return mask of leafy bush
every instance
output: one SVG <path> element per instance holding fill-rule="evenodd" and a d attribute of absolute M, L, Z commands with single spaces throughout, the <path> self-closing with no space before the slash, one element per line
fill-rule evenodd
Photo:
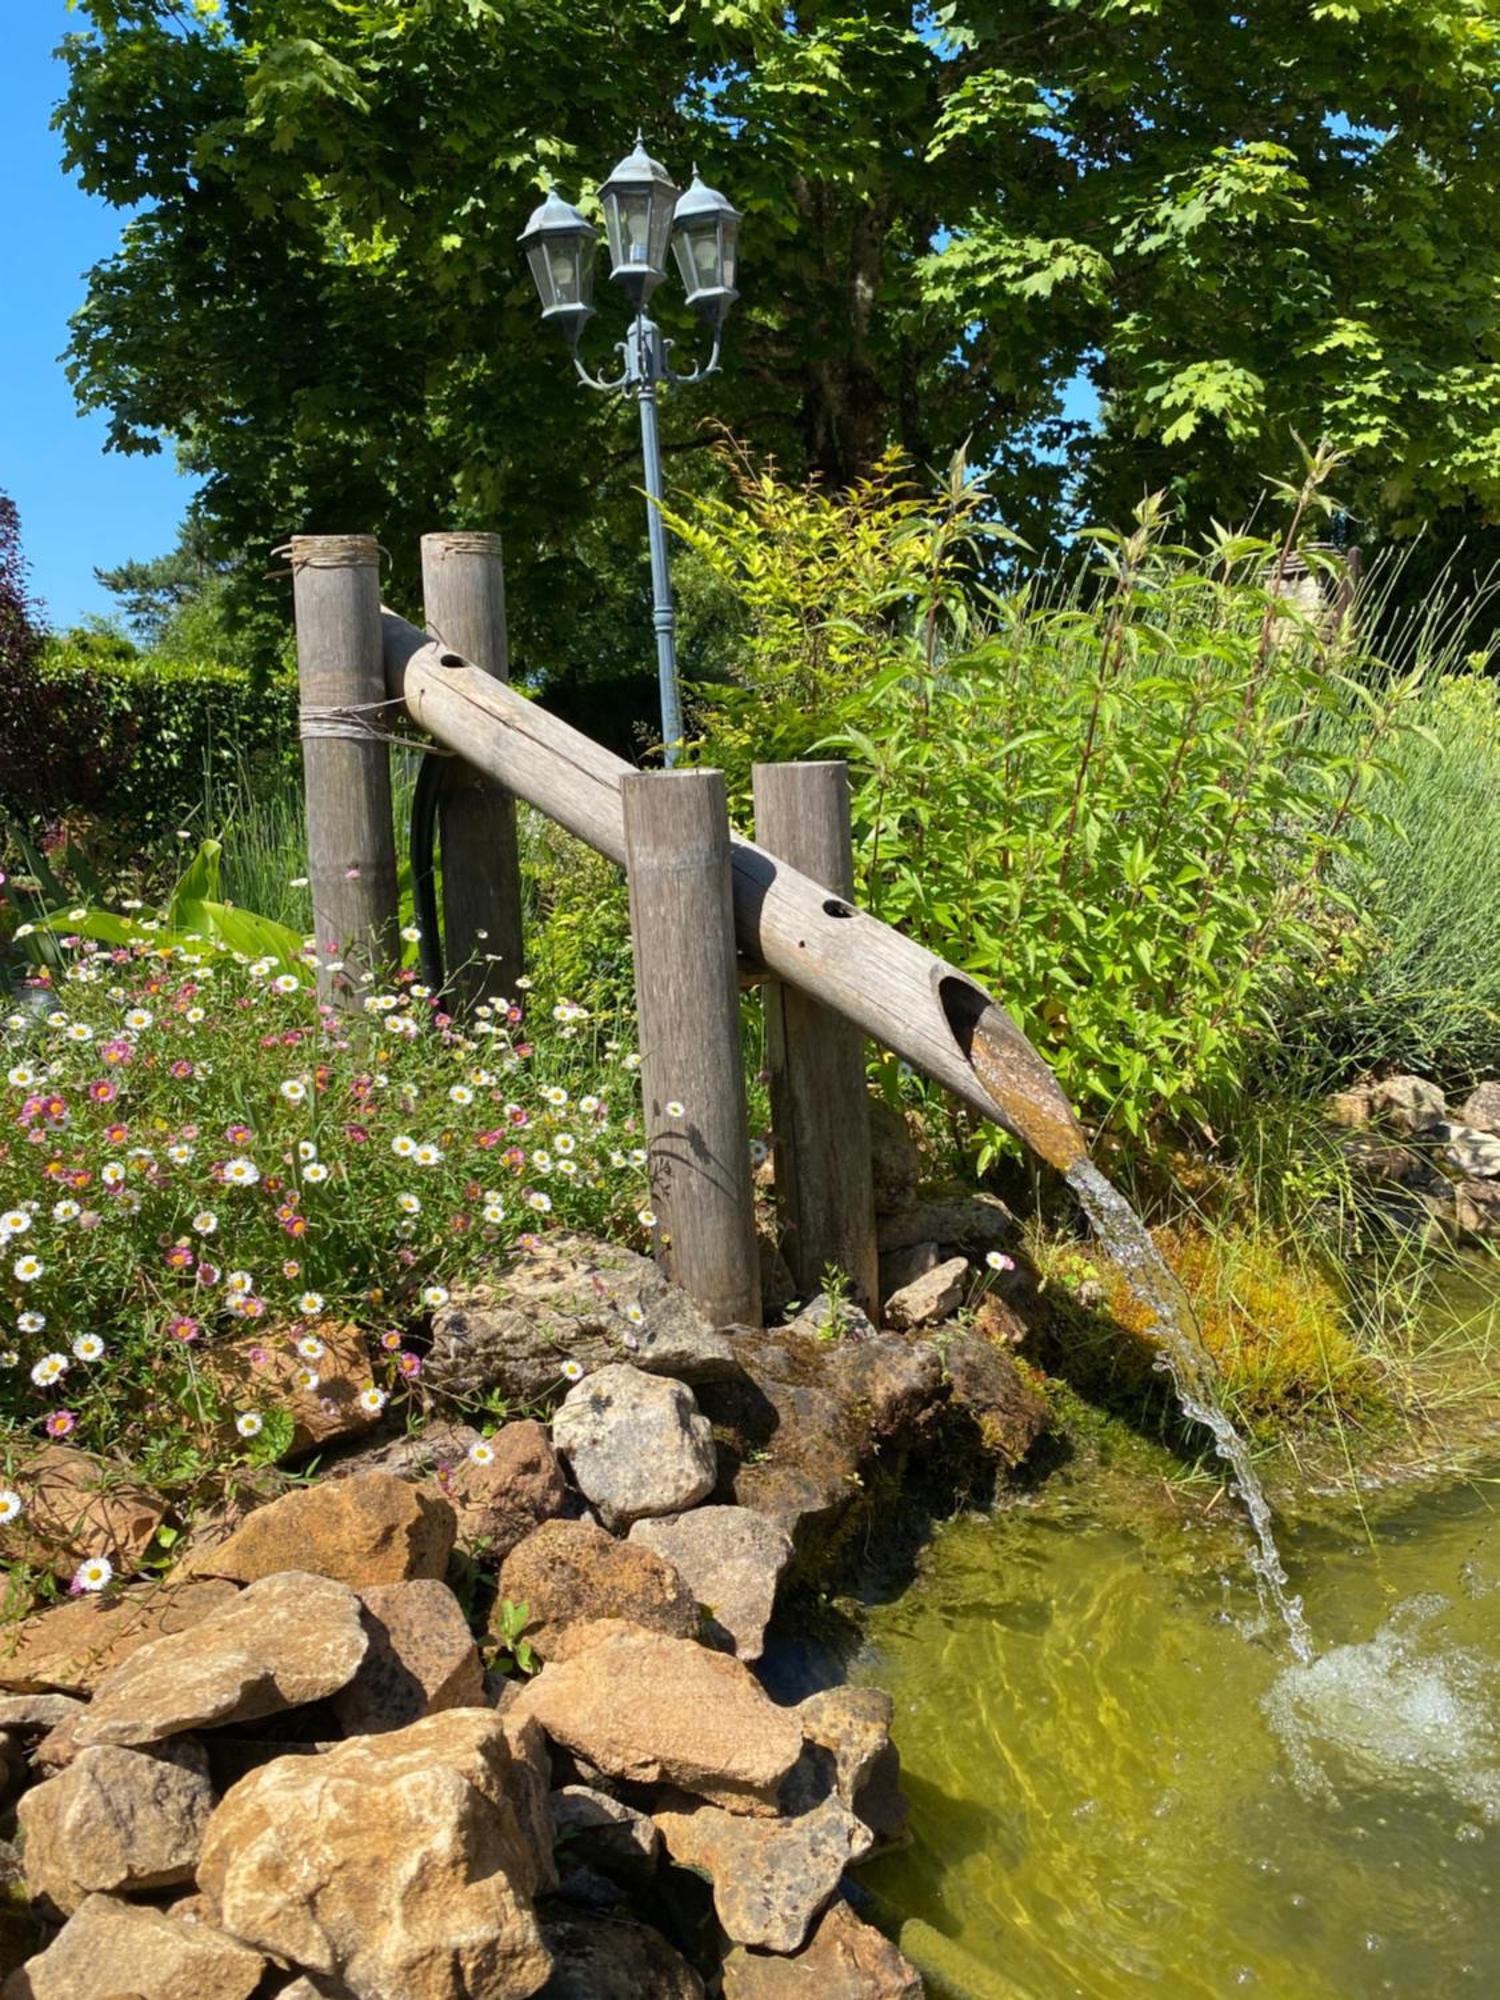
<path fill-rule="evenodd" d="M 10 1323 L 0 1331 L 0 1447 L 63 1434 L 101 1450 L 124 1444 L 158 1481 L 186 1480 L 217 1458 L 260 1455 L 286 1436 L 285 1414 L 262 1399 L 227 1408 L 214 1395 L 204 1364 L 220 1344 L 262 1329 L 265 1354 L 291 1355 L 300 1340 L 315 1375 L 320 1322 L 354 1322 L 371 1335 L 370 1407 L 420 1376 L 420 1356 L 409 1335 L 454 1286 L 511 1255 L 543 1218 L 623 1235 L 649 1227 L 632 1058 L 615 1047 L 576 1005 L 486 1008 L 461 1032 L 408 972 L 365 1001 L 367 1022 L 321 1015 L 307 975 L 193 944 L 166 945 L 145 918 L 131 947 L 77 942 L 56 978 L 25 990 L 0 1039 L 0 1223 Z"/>
<path fill-rule="evenodd" d="M 18 672 L 28 667 L 43 643 L 26 580 L 26 566 L 21 552 L 19 517 L 15 503 L 0 492 L 0 672 Z"/>
<path fill-rule="evenodd" d="M 1145 501 L 1130 535 L 1090 530 L 1070 578 L 982 584 L 981 551 L 996 537 L 983 488 L 957 464 L 935 502 L 914 491 L 898 461 L 844 497 L 740 469 L 737 499 L 707 499 L 678 528 L 745 607 L 739 686 L 699 689 L 700 756 L 724 765 L 742 797 L 752 761 L 838 751 L 850 757 L 860 894 L 868 906 L 988 984 L 1052 1064 L 1071 1099 L 1093 1122 L 1139 1136 L 1156 1117 L 1199 1111 L 1210 1093 L 1242 1078 L 1275 994 L 1319 955 L 1326 930 L 1350 900 L 1337 872 L 1370 830 L 1370 789 L 1384 779 L 1418 676 L 1396 681 L 1362 651 L 1354 628 L 1299 614 L 1280 587 L 1305 528 L 1321 506 L 1330 461 L 1319 456 L 1287 499 L 1291 520 L 1281 541 L 1219 530 L 1202 550 L 1172 544 L 1160 500 Z"/>
<path fill-rule="evenodd" d="M 0 696 L 7 709 L 7 729 L 0 745 L 0 806 L 26 820 L 50 817 L 66 806 L 104 815 L 144 833 L 179 824 L 198 802 L 211 773 L 234 768 L 247 755 L 290 760 L 297 752 L 295 684 L 285 676 L 263 686 L 230 667 L 166 660 L 152 655 L 109 657 L 100 651 L 51 644 L 28 667 L 0 656 Z"/>

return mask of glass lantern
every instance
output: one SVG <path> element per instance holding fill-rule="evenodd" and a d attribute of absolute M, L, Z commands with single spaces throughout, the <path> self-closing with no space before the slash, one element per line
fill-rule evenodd
<path fill-rule="evenodd" d="M 741 216 L 722 194 L 704 184 L 695 167 L 692 184 L 677 202 L 673 222 L 673 248 L 691 307 L 717 330 L 736 299 L 737 241 Z"/>
<path fill-rule="evenodd" d="M 543 321 L 557 323 L 572 347 L 576 347 L 586 321 L 593 316 L 592 293 L 597 231 L 580 213 L 553 190 L 531 216 L 519 240 L 526 253 L 541 304 Z"/>
<path fill-rule="evenodd" d="M 642 137 L 638 132 L 634 151 L 617 165 L 599 191 L 612 261 L 611 280 L 621 285 L 638 309 L 665 277 L 667 252 L 672 230 L 674 205 L 679 191 L 662 165 L 645 154 Z"/>

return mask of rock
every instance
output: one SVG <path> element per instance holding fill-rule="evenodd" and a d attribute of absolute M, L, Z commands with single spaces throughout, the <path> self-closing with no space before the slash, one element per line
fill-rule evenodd
<path fill-rule="evenodd" d="M 453 1709 L 387 1734 L 343 1742 L 317 1757 L 279 1759 L 240 1781 L 222 1802 L 209 1825 L 197 1880 L 228 1931 L 312 1975 L 341 1980 L 358 2000 L 519 2000 L 534 1994 L 548 1976 L 549 1961 L 531 1904 L 547 1870 L 532 1844 L 512 1773 L 512 1743 L 500 1716 L 482 1709 Z"/>
<path fill-rule="evenodd" d="M 888 1325 L 898 1330 L 909 1330 L 940 1322 L 950 1317 L 962 1303 L 969 1284 L 970 1268 L 967 1258 L 959 1256 L 944 1261 L 893 1294 L 886 1300 L 884 1316 Z"/>
<path fill-rule="evenodd" d="M 880 1300 L 885 1301 L 931 1271 L 942 1260 L 938 1244 L 929 1240 L 883 1253 L 879 1260 Z"/>
<path fill-rule="evenodd" d="M 182 1922 L 157 1909 L 130 1904 L 100 1893 L 85 1899 L 46 1951 L 30 1959 L 5 1982 L 0 2000 L 249 2000 L 259 1985 L 264 1967 L 261 1955 L 206 1925 Z"/>
<path fill-rule="evenodd" d="M 1409 1190 L 1416 1196 L 1444 1197 L 1450 1191 L 1447 1180 L 1428 1155 L 1411 1147 L 1396 1144 L 1374 1131 L 1356 1131 L 1340 1141 L 1340 1149 L 1366 1180 L 1378 1185 Z"/>
<path fill-rule="evenodd" d="M 597 1789 L 582 1785 L 562 1786 L 550 1796 L 553 1833 L 570 1861 L 578 1862 L 635 1888 L 646 1886 L 655 1875 L 661 1847 L 661 1835 L 652 1819 Z"/>
<path fill-rule="evenodd" d="M 691 1390 L 676 1380 L 646 1374 L 632 1366 L 616 1363 L 575 1384 L 555 1414 L 553 1441 L 570 1465 L 575 1482 L 609 1527 L 623 1529 L 639 1518 L 676 1513 L 694 1505 L 714 1490 L 716 1458 L 710 1422 L 700 1414 Z"/>
<path fill-rule="evenodd" d="M 723 1967 L 723 2000 L 922 2000 L 924 1987 L 915 1969 L 886 1937 L 856 1917 L 845 1900 L 830 1904 L 805 1947 L 793 1957 L 768 1957 L 741 1947 L 729 1952 Z"/>
<path fill-rule="evenodd" d="M 44 1735 L 85 1712 L 85 1704 L 69 1696 L 51 1693 L 16 1695 L 0 1699 L 0 1730 L 21 1735 Z"/>
<path fill-rule="evenodd" d="M 788 1333 L 816 1339 L 826 1344 L 852 1339 L 856 1340 L 876 1337 L 877 1329 L 865 1311 L 851 1299 L 831 1300 L 824 1292 L 818 1292 L 799 1312 L 786 1329 Z"/>
<path fill-rule="evenodd" d="M 321 1576 L 292 1571 L 253 1583 L 229 1604 L 193 1626 L 146 1643 L 100 1681 L 86 1719 L 74 1728 L 78 1743 L 144 1744 L 196 1728 L 257 1719 L 331 1695 L 350 1682 L 369 1648 L 358 1599 L 347 1587 Z"/>
<path fill-rule="evenodd" d="M 453 1708 L 484 1705 L 484 1676 L 479 1654 L 458 1601 L 444 1583 L 426 1577 L 405 1582 L 371 1586 L 360 1594 L 369 1648 L 354 1678 L 333 1697 L 333 1712 L 346 1735 L 374 1734 L 402 1728 L 426 1715 Z"/>
<path fill-rule="evenodd" d="M 814 1919 L 836 1893 L 845 1867 L 870 1850 L 872 1834 L 837 1797 L 831 1797 L 797 1818 L 748 1818 L 728 1813 L 715 1806 L 688 1801 L 658 1805 L 652 1813 L 672 1861 L 710 1877 L 715 1908 L 722 1927 L 734 1942 L 783 1954 L 799 1950 Z"/>
<path fill-rule="evenodd" d="M 687 1638 L 697 1637 L 699 1622 L 697 1598 L 674 1566 L 650 1548 L 619 1541 L 591 1522 L 558 1520 L 544 1523 L 513 1550 L 500 1569 L 498 1608 L 506 1601 L 529 1608 L 525 1636 L 543 1659 L 552 1654 L 558 1633 L 571 1624 L 609 1618 L 627 1619 L 644 1628 Z"/>
<path fill-rule="evenodd" d="M 141 1646 L 165 1634 L 185 1630 L 239 1597 L 238 1587 L 228 1581 L 204 1580 L 152 1583 L 133 1587 L 110 1599 L 86 1598 L 49 1608 L 0 1634 L 0 1688 L 23 1691 L 63 1690 L 88 1694 L 106 1674 Z"/>
<path fill-rule="evenodd" d="M 936 1346 L 885 1332 L 868 1342 L 839 1344 L 829 1355 L 824 1377 L 839 1409 L 841 1427 L 863 1457 L 882 1445 L 907 1438 L 920 1418 L 941 1398 L 944 1366 Z"/>
<path fill-rule="evenodd" d="M 459 1542 L 489 1560 L 498 1563 L 542 1522 L 561 1516 L 568 1504 L 568 1486 L 545 1426 L 529 1419 L 506 1424 L 487 1442 L 494 1458 L 487 1464 L 476 1464 L 465 1455 L 438 1480 L 438 1489 L 455 1509 Z"/>
<path fill-rule="evenodd" d="M 639 1545 L 665 1559 L 682 1578 L 695 1601 L 707 1610 L 709 1622 L 704 1638 L 748 1662 L 759 1658 L 774 1605 L 777 1586 L 793 1552 L 787 1533 L 765 1515 L 747 1507 L 710 1505 L 683 1515 L 637 1522 L 630 1530 L 628 1544 Z"/>
<path fill-rule="evenodd" d="M 245 1584 L 296 1568 L 360 1589 L 422 1577 L 442 1579 L 455 1536 L 455 1514 L 447 1501 L 391 1474 L 370 1470 L 345 1479 L 301 1487 L 256 1510 L 228 1539 L 194 1560 L 194 1567 Z"/>
<path fill-rule="evenodd" d="M 202 1365 L 228 1412 L 261 1411 L 271 1407 L 287 1410 L 294 1422 L 291 1453 L 302 1454 L 369 1430 L 380 1418 L 362 1408 L 358 1397 L 372 1385 L 372 1360 L 362 1331 L 354 1324 L 320 1321 L 315 1324 L 257 1332 L 205 1348 Z M 324 1353 L 312 1364 L 319 1380 L 315 1391 L 298 1388 L 296 1378 L 309 1364 L 297 1350 L 296 1341 L 309 1334 L 322 1342 Z"/>
<path fill-rule="evenodd" d="M 585 1236 L 561 1232 L 547 1238 L 540 1250 L 520 1257 L 500 1282 L 456 1297 L 436 1314 L 422 1380 L 432 1394 L 469 1403 L 492 1391 L 524 1406 L 556 1398 L 565 1387 L 562 1365 L 571 1359 L 590 1372 L 624 1361 L 648 1372 L 695 1382 L 734 1374 L 734 1346 L 686 1294 L 668 1282 L 653 1262 L 627 1249 Z"/>
<path fill-rule="evenodd" d="M 1373 1114 L 1373 1092 L 1371 1086 L 1361 1085 L 1328 1095 L 1324 1102 L 1324 1109 L 1330 1123 L 1341 1128 L 1353 1130 L 1366 1126 Z"/>
<path fill-rule="evenodd" d="M 920 1202 L 895 1214 L 877 1218 L 877 1240 L 882 1255 L 929 1241 L 975 1254 L 1013 1244 L 1019 1236 L 1019 1223 L 1003 1201 L 986 1193 L 975 1194 Z"/>
<path fill-rule="evenodd" d="M 60 1578 L 69 1579 L 86 1556 L 105 1556 L 121 1577 L 134 1571 L 168 1513 L 166 1500 L 127 1476 L 122 1467 L 70 1446 L 50 1441 L 19 1457 L 7 1473 L 7 1483 L 23 1498 L 24 1512 L 13 1522 L 0 1528 L 0 1562 L 44 1567 Z"/>
<path fill-rule="evenodd" d="M 549 1737 L 611 1777 L 645 1783 L 669 1783 L 742 1813 L 772 1812 L 778 1787 L 800 1754 L 802 1735 L 795 1717 L 771 1703 L 747 1669 L 731 1656 L 611 1619 L 589 1627 L 572 1627 L 570 1657 L 552 1661 L 521 1692 L 509 1713 L 536 1719 Z"/>
<path fill-rule="evenodd" d="M 1024 1378 L 1012 1354 L 976 1333 L 958 1335 L 946 1345 L 943 1356 L 952 1403 L 974 1417 L 984 1447 L 1013 1467 L 1021 1463 L 1050 1422 L 1046 1399 Z"/>
<path fill-rule="evenodd" d="M 1476 1127 L 1448 1122 L 1434 1128 L 1434 1136 L 1441 1140 L 1443 1158 L 1465 1178 L 1476 1180 L 1500 1177 L 1500 1138 Z"/>
<path fill-rule="evenodd" d="M 1442 1091 L 1428 1080 L 1413 1075 L 1404 1075 L 1384 1080 L 1372 1086 L 1370 1094 L 1371 1113 L 1396 1131 L 1410 1135 L 1420 1134 L 1446 1118 L 1446 1105 Z"/>
<path fill-rule="evenodd" d="M 471 1447 L 480 1441 L 482 1433 L 466 1422 L 432 1419 L 419 1430 L 357 1442 L 330 1456 L 320 1470 L 326 1479 L 344 1479 L 364 1471 L 377 1470 L 418 1482 L 436 1474 L 440 1484 L 464 1459 Z"/>
<path fill-rule="evenodd" d="M 1492 1135 L 1500 1135 L 1500 1080 L 1486 1080 L 1479 1083 L 1466 1100 L 1458 1114 L 1460 1123 Z"/>
<path fill-rule="evenodd" d="M 553 1956 L 553 1971 L 537 2000 L 703 2000 L 704 1986 L 696 1973 L 660 1933 L 622 1917 L 573 1909 L 550 1909 L 542 1919 L 543 1937 Z"/>
<path fill-rule="evenodd" d="M 1456 1226 L 1471 1235 L 1483 1238 L 1500 1237 L 1500 1180 L 1464 1181 L 1456 1188 Z"/>
<path fill-rule="evenodd" d="M 835 1793 L 883 1845 L 899 1841 L 905 1834 L 908 1809 L 900 1789 L 900 1759 L 890 1735 L 893 1707 L 891 1697 L 880 1689 L 845 1685 L 816 1693 L 802 1702 L 795 1711 L 807 1741 L 832 1754 Z"/>
<path fill-rule="evenodd" d="M 870 1130 L 875 1211 L 878 1216 L 900 1213 L 915 1202 L 921 1167 L 921 1157 L 904 1115 L 880 1099 L 870 1099 Z"/>
<path fill-rule="evenodd" d="M 26 1792 L 18 1806 L 28 1883 L 34 1896 L 47 1898 L 58 1911 L 70 1915 L 92 1892 L 140 1892 L 191 1880 L 215 1798 L 203 1748 L 188 1738 L 161 1747 L 133 1748 L 103 1745 L 83 1749 L 65 1771 Z"/>

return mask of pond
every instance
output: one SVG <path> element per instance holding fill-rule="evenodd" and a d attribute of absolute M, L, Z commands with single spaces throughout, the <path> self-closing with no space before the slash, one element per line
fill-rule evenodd
<path fill-rule="evenodd" d="M 1134 2000 L 1145 1991 L 1212 2000 L 1239 1990 L 1309 2000 L 1500 1991 L 1500 1463 L 1441 1490 L 1284 1528 L 1282 1547 L 1320 1649 L 1313 1665 L 1298 1667 L 1213 1535 L 1111 1488 L 1109 1479 L 1054 1483 L 1038 1501 L 951 1522 L 934 1539 L 915 1585 L 874 1613 L 853 1676 L 890 1690 L 912 1812 L 912 1844 L 860 1871 L 881 1919 L 925 1973 L 933 2000 Z"/>

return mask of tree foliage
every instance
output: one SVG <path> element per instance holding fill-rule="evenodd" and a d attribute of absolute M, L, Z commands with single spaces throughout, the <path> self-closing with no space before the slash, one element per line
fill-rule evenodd
<path fill-rule="evenodd" d="M 746 211 L 744 299 L 711 407 L 756 447 L 839 484 L 868 471 L 892 440 L 924 463 L 962 443 L 1000 478 L 1012 521 L 1031 534 L 1068 503 L 1120 520 L 1147 487 L 1171 490 L 1194 522 L 1243 513 L 1262 465 L 1284 462 L 1289 426 L 1343 447 L 1350 504 L 1376 534 L 1437 520 L 1448 538 L 1500 505 L 1499 23 L 1488 0 L 1265 0 L 1249 8 L 1169 0 L 957 0 L 936 8 L 769 0 L 510 0 L 84 0 L 60 128 L 84 184 L 134 211 L 118 255 L 97 268 L 74 335 L 73 372 L 84 406 L 108 410 L 117 447 L 152 450 L 166 436 L 207 480 L 202 506 L 224 550 L 265 546 L 290 529 L 376 529 L 396 555 L 398 593 L 422 529 L 500 521 L 512 537 L 515 629 L 529 659 L 639 651 L 641 626 L 621 609 L 640 585 L 637 462 L 629 417 L 583 392 L 538 320 L 514 239 L 549 175 L 586 202 L 640 120 L 655 151 L 681 171 L 694 161 Z M 706 401 L 683 396 L 668 411 L 668 450 L 687 452 Z M 1068 418 L 1067 389 L 1083 376 L 1102 398 L 1096 427 Z"/>
<path fill-rule="evenodd" d="M 30 664 L 41 644 L 42 634 L 37 623 L 36 608 L 27 583 L 27 569 L 21 549 L 19 513 L 13 501 L 0 491 L 0 669 L 20 671 Z"/>

